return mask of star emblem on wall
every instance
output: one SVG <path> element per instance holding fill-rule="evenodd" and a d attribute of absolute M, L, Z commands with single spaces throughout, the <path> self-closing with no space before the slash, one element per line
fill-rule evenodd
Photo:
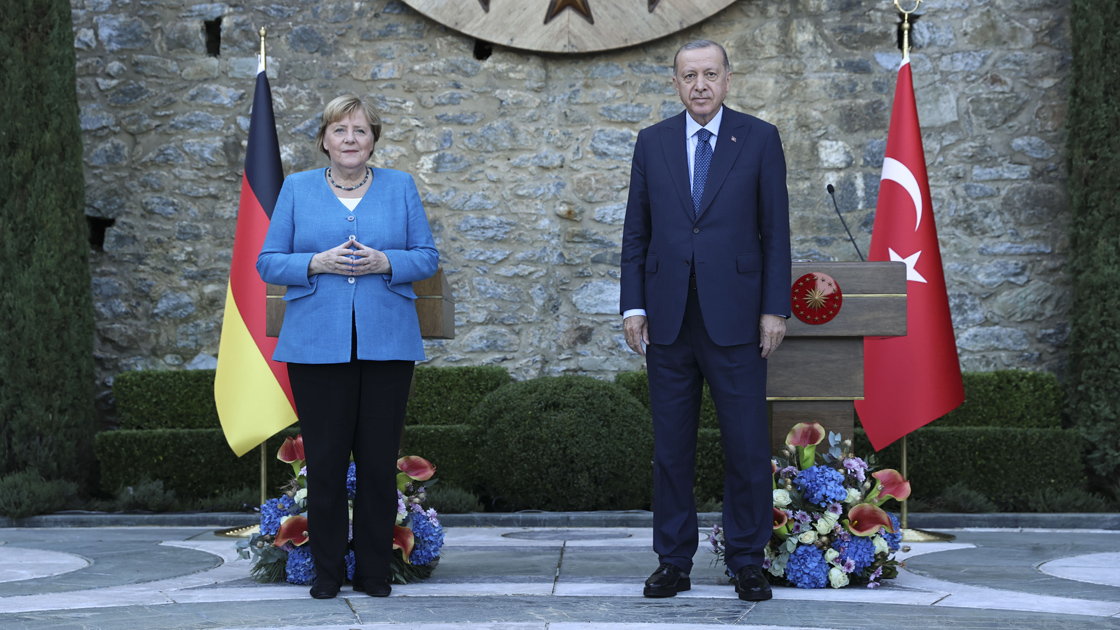
<path fill-rule="evenodd" d="M 566 9 L 570 8 L 579 13 L 585 20 L 594 25 L 594 20 L 591 14 L 590 4 L 590 0 L 550 0 L 549 6 L 544 21 L 546 25 L 559 14 Z"/>

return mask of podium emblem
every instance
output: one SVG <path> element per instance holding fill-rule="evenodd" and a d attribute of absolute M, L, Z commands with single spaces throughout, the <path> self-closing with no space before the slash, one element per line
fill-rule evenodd
<path fill-rule="evenodd" d="M 823 273 L 815 272 L 803 275 L 793 283 L 791 291 L 793 313 L 801 321 L 811 325 L 819 325 L 827 323 L 832 320 L 841 309 L 843 300 L 842 292 L 837 282 L 830 276 Z"/>

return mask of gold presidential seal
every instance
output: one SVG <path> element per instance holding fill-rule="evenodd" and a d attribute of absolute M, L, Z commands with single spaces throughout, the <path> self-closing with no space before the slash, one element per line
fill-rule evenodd
<path fill-rule="evenodd" d="M 623 48 L 666 36 L 698 23 L 732 4 L 736 0 L 401 0 L 406 4 L 432 20 L 471 36 L 491 43 L 518 49 L 558 53 L 579 53 Z"/>

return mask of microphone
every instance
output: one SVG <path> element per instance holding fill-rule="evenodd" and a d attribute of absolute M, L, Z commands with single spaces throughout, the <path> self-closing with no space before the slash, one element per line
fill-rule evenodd
<path fill-rule="evenodd" d="M 861 261 L 866 261 L 859 249 L 857 244 L 839 210 L 835 197 L 835 188 L 830 182 L 827 186 L 827 191 L 831 197 L 837 214 L 841 221 L 848 235 L 850 240 L 857 252 Z"/>

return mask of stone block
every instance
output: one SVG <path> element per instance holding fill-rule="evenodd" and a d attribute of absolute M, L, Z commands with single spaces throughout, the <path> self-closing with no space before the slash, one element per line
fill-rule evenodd
<path fill-rule="evenodd" d="M 220 130 L 225 126 L 224 121 L 220 118 L 211 114 L 201 111 L 193 111 L 178 115 L 171 119 L 167 126 L 171 129 L 178 131 L 216 131 Z"/>
<path fill-rule="evenodd" d="M 199 81 L 209 79 L 215 79 L 219 77 L 220 63 L 216 57 L 207 57 L 200 59 L 196 59 L 185 63 L 181 71 L 181 77 L 189 81 Z"/>
<path fill-rule="evenodd" d="M 518 224 L 502 217 L 490 216 L 471 216 L 467 217 L 460 221 L 456 228 L 461 235 L 470 240 L 481 241 L 500 241 L 505 239 Z"/>
<path fill-rule="evenodd" d="M 844 142 L 837 140 L 822 140 L 817 143 L 817 152 L 821 167 L 833 169 L 844 168 L 850 166 L 854 163 L 854 159 Z"/>
<path fill-rule="evenodd" d="M 323 35 L 317 27 L 308 25 L 301 25 L 292 28 L 287 37 L 287 43 L 290 49 L 296 52 L 309 53 L 317 53 L 324 56 L 334 53 L 334 46 L 329 43 L 327 36 Z M 330 39 L 334 39 L 333 35 Z"/>
<path fill-rule="evenodd" d="M 599 158 L 628 161 L 632 159 L 634 147 L 636 142 L 636 135 L 628 130 L 622 130 L 598 128 L 594 132 L 590 144 L 590 151 Z"/>
<path fill-rule="evenodd" d="M 149 27 L 142 19 L 129 17 L 122 15 L 103 15 L 95 18 L 98 38 L 107 51 L 114 52 L 122 50 L 137 50 L 147 48 L 151 43 L 151 32 Z"/>
<path fill-rule="evenodd" d="M 977 181 L 1018 180 L 1030 179 L 1031 170 L 1030 166 L 1018 164 L 1002 164 L 1002 165 L 991 167 L 973 166 L 972 171 L 972 180 Z"/>
<path fill-rule="evenodd" d="M 88 163 L 93 166 L 104 167 L 115 166 L 127 162 L 129 151 L 128 145 L 119 140 L 112 138 L 94 148 L 90 154 L 88 159 Z"/>
<path fill-rule="evenodd" d="M 622 226 L 625 218 L 626 206 L 624 202 L 601 207 L 595 210 L 592 218 L 597 222 L 614 226 Z"/>
<path fill-rule="evenodd" d="M 652 109 L 650 106 L 636 103 L 627 103 L 625 104 L 602 106 L 599 111 L 601 116 L 611 121 L 635 123 L 646 121 L 650 116 Z"/>
<path fill-rule="evenodd" d="M 246 92 L 218 84 L 204 84 L 192 88 L 187 94 L 187 101 L 194 103 L 202 103 L 224 107 L 233 107 L 241 102 L 245 97 Z"/>
<path fill-rule="evenodd" d="M 1027 334 L 1020 329 L 998 326 L 970 328 L 957 336 L 957 348 L 975 352 L 998 351 L 1019 351 L 1026 350 L 1029 346 L 1029 340 Z"/>
<path fill-rule="evenodd" d="M 157 319 L 183 319 L 194 313 L 196 309 L 193 299 L 187 293 L 171 292 L 167 292 L 158 301 L 153 311 L 153 316 Z"/>
<path fill-rule="evenodd" d="M 1036 136 L 1021 136 L 1011 140 L 1011 146 L 1014 150 L 1025 154 L 1030 157 L 1042 160 L 1049 159 L 1055 155 L 1056 151 L 1044 140 Z"/>
<path fill-rule="evenodd" d="M 615 314 L 619 312 L 620 287 L 619 282 L 604 280 L 584 283 L 572 293 L 572 301 L 578 311 L 585 314 Z"/>

